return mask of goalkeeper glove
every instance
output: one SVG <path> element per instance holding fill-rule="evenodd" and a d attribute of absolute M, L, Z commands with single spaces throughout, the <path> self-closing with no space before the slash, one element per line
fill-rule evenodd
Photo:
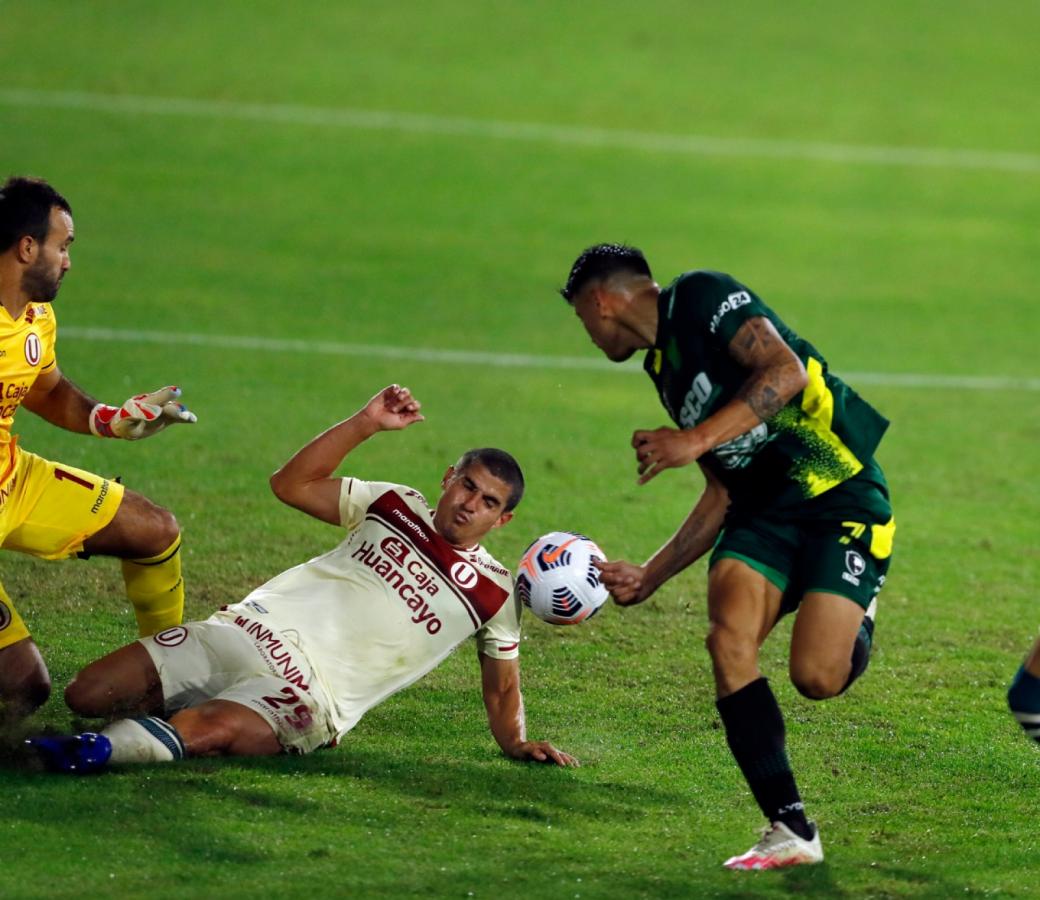
<path fill-rule="evenodd" d="M 155 434 L 170 424 L 181 422 L 194 423 L 198 418 L 177 401 L 181 394 L 180 387 L 168 386 L 156 391 L 131 397 L 120 408 L 98 403 L 92 410 L 89 417 L 89 426 L 92 433 L 97 436 L 136 440 Z"/>

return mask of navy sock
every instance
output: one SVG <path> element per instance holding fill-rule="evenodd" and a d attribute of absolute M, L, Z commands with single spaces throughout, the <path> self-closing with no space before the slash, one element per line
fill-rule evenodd
<path fill-rule="evenodd" d="M 869 663 L 871 651 L 874 626 L 874 620 L 865 617 L 857 635 L 852 654 L 850 674 L 845 684 L 839 693 L 844 693 L 865 671 Z"/>
<path fill-rule="evenodd" d="M 716 705 L 725 728 L 728 744 L 762 812 L 770 822 L 781 821 L 802 838 L 811 839 L 814 830 L 807 820 L 785 749 L 785 728 L 782 714 L 766 679 L 761 677 L 732 694 L 717 701 Z"/>
<path fill-rule="evenodd" d="M 1021 666 L 1017 672 L 1007 693 L 1008 706 L 1027 734 L 1040 743 L 1040 678 L 1033 675 Z"/>

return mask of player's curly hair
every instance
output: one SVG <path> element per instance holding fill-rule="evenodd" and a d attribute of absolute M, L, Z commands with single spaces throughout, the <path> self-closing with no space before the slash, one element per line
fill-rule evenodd
<path fill-rule="evenodd" d="M 582 252 L 572 266 L 566 285 L 558 291 L 568 303 L 572 304 L 580 291 L 588 282 L 603 280 L 621 271 L 652 277 L 650 268 L 642 252 L 638 248 L 616 243 L 604 243 L 589 247 Z"/>
<path fill-rule="evenodd" d="M 469 450 L 461 457 L 454 467 L 457 472 L 462 472 L 475 462 L 482 464 L 491 475 L 508 485 L 510 490 L 505 506 L 505 512 L 512 511 L 519 503 L 524 493 L 525 485 L 523 473 L 516 459 L 506 451 L 495 448 L 480 448 Z"/>
<path fill-rule="evenodd" d="M 25 176 L 11 176 L 0 188 L 0 254 L 7 250 L 23 237 L 29 236 L 38 242 L 45 242 L 49 229 L 51 209 L 56 206 L 71 215 L 72 211 L 68 201 L 44 180 Z"/>

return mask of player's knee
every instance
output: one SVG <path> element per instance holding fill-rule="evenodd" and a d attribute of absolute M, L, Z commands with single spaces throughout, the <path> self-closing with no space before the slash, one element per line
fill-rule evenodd
<path fill-rule="evenodd" d="M 793 684 L 802 695 L 811 700 L 824 700 L 835 696 L 841 692 L 848 679 L 848 667 L 828 667 L 815 664 L 800 663 L 792 660 L 790 668 L 790 677 Z"/>
<path fill-rule="evenodd" d="M 18 687 L 18 692 L 13 702 L 27 714 L 43 706 L 50 697 L 52 688 L 51 680 L 48 673 L 45 669 L 39 669 L 30 674 Z"/>
<path fill-rule="evenodd" d="M 81 716 L 95 718 L 107 715 L 112 710 L 113 689 L 108 680 L 94 675 L 89 667 L 75 676 L 67 686 L 64 692 L 65 703 L 72 711 Z"/>
<path fill-rule="evenodd" d="M 180 533 L 179 525 L 172 512 L 162 507 L 154 506 L 150 515 L 148 527 L 142 536 L 145 542 L 140 548 L 139 556 L 144 558 L 157 556 L 166 552 L 174 544 Z"/>
<path fill-rule="evenodd" d="M 165 553 L 177 539 L 180 533 L 179 524 L 171 511 L 151 501 L 142 495 L 128 491 L 122 509 L 121 527 L 122 543 L 120 555 L 132 558 L 149 558 Z"/>
<path fill-rule="evenodd" d="M 28 715 L 46 703 L 51 693 L 51 680 L 46 667 L 31 641 L 26 640 L 8 648 L 0 667 L 0 702 L 4 718 L 15 719 Z"/>
<path fill-rule="evenodd" d="M 45 668 L 37 668 L 14 680 L 0 686 L 0 694 L 5 712 L 9 716 L 18 718 L 28 715 L 45 704 L 50 696 L 52 687 L 49 675 Z"/>
<path fill-rule="evenodd" d="M 162 507 L 156 507 L 156 514 L 154 527 L 155 535 L 156 554 L 160 553 L 170 547 L 178 537 L 180 533 L 179 525 L 173 513 Z"/>

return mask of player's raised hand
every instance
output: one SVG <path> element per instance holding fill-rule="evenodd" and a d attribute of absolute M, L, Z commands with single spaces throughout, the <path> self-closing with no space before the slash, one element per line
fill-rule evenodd
<path fill-rule="evenodd" d="M 423 421 L 425 417 L 420 413 L 421 405 L 412 395 L 409 389 L 396 384 L 392 384 L 383 389 L 368 402 L 362 411 L 376 426 L 380 430 L 400 430 L 416 422 Z"/>
<path fill-rule="evenodd" d="M 644 567 L 619 560 L 617 561 L 594 561 L 594 565 L 599 569 L 601 583 L 609 592 L 616 603 L 622 606 L 634 605 L 646 599 L 649 593 L 645 591 L 644 583 L 646 571 Z"/>
<path fill-rule="evenodd" d="M 641 430 L 634 432 L 631 443 L 636 452 L 639 479 L 637 483 L 643 485 L 665 469 L 684 466 L 698 459 L 705 451 L 697 437 L 695 430 L 685 430 L 662 427 L 651 431 Z"/>
<path fill-rule="evenodd" d="M 168 425 L 178 423 L 193 424 L 198 418 L 180 402 L 181 390 L 176 386 L 166 386 L 156 391 L 131 397 L 120 407 L 97 404 L 91 412 L 88 420 L 91 432 L 97 436 L 136 440 L 150 436 L 162 430 Z"/>

